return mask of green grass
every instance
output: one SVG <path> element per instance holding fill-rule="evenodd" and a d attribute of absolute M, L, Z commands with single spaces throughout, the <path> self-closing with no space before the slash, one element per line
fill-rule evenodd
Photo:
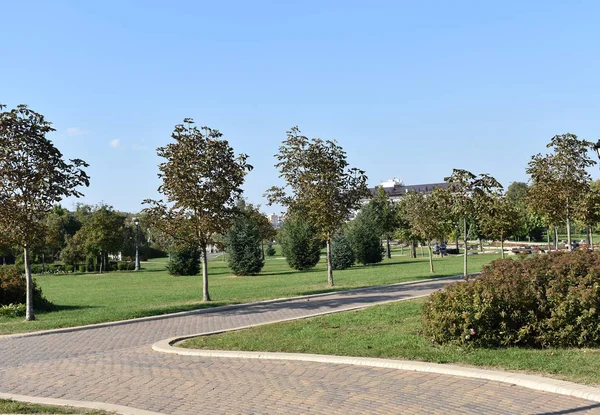
<path fill-rule="evenodd" d="M 4 334 L 73 326 L 184 311 L 227 304 L 248 302 L 260 300 L 311 294 L 430 278 L 427 258 L 396 257 L 372 266 L 357 266 L 347 270 L 334 272 L 336 287 L 327 289 L 326 264 L 323 258 L 314 270 L 301 272 L 290 269 L 284 259 L 266 261 L 261 275 L 246 277 L 234 277 L 222 260 L 209 261 L 209 284 L 212 303 L 201 303 L 201 276 L 172 277 L 165 270 L 166 260 L 143 264 L 144 270 L 139 272 L 114 272 L 103 274 L 82 274 L 37 276 L 36 280 L 47 299 L 56 305 L 55 311 L 36 314 L 37 321 L 25 323 L 22 318 L 12 318 L 0 317 L 0 334 Z M 436 277 L 461 274 L 462 270 L 462 257 L 446 257 L 442 259 L 435 259 Z M 470 271 L 474 272 L 496 257 L 492 255 L 479 255 L 470 258 Z"/>
<path fill-rule="evenodd" d="M 19 402 L 10 400 L 0 399 L 0 413 L 5 414 L 76 414 L 99 415 L 111 414 L 114 412 L 109 412 L 98 410 L 93 410 L 70 407 L 55 406 L 51 406 Z"/>
<path fill-rule="evenodd" d="M 291 322 L 268 325 L 240 331 L 191 339 L 181 344 L 185 348 L 306 353 L 415 360 L 442 363 L 456 363 L 548 375 L 556 378 L 589 384 L 600 385 L 600 349 L 550 349 L 540 350 L 520 348 L 490 349 L 461 348 L 454 346 L 441 346 L 433 344 L 421 334 L 422 306 L 424 299 L 381 305 L 358 311 L 346 312 Z"/>

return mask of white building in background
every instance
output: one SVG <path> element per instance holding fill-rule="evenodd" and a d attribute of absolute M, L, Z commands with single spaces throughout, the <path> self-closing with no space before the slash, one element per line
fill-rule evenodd
<path fill-rule="evenodd" d="M 273 213 L 271 214 L 267 214 L 265 215 L 271 224 L 275 229 L 278 229 L 282 227 L 283 223 L 284 216 L 282 215 L 278 215 Z"/>

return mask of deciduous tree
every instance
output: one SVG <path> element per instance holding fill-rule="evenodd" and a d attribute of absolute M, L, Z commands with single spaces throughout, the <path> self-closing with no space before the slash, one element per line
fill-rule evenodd
<path fill-rule="evenodd" d="M 390 198 L 386 191 L 382 186 L 378 186 L 375 194 L 369 202 L 373 207 L 378 219 L 379 225 L 386 239 L 386 254 L 387 258 L 391 258 L 390 236 L 399 226 L 399 222 L 396 205 Z"/>
<path fill-rule="evenodd" d="M 290 212 L 301 212 L 317 230 L 319 235 L 327 244 L 328 286 L 334 285 L 331 257 L 331 240 L 342 224 L 348 220 L 350 214 L 360 206 L 361 199 L 367 198 L 369 194 L 366 182 L 367 178 L 364 171 L 349 167 L 344 150 L 334 141 L 315 138 L 311 140 L 302 135 L 298 127 L 293 127 L 287 134 L 287 138 L 279 150 L 277 167 L 291 194 L 287 195 L 284 187 L 273 187 L 267 191 L 269 203 L 279 203 L 288 207 Z"/>
<path fill-rule="evenodd" d="M 451 212 L 455 217 L 460 218 L 463 232 L 463 237 L 465 246 L 464 259 L 464 276 L 468 276 L 468 262 L 467 258 L 469 229 L 467 227 L 467 222 L 477 223 L 479 217 L 490 207 L 490 198 L 493 194 L 497 194 L 502 188 L 499 182 L 494 178 L 487 174 L 481 174 L 477 176 L 466 170 L 458 169 L 454 169 L 451 176 L 444 178 L 450 185 L 447 191 L 450 192 L 451 202 Z"/>
<path fill-rule="evenodd" d="M 589 190 L 591 177 L 585 169 L 597 163 L 590 158 L 588 154 L 594 143 L 579 139 L 576 135 L 568 133 L 567 134 L 553 136 L 547 148 L 553 148 L 553 153 L 544 155 L 540 154 L 534 155 L 528 165 L 526 171 L 530 176 L 531 185 L 528 196 L 528 203 L 531 208 L 545 218 L 548 223 L 555 226 L 559 223 L 566 223 L 568 249 L 572 250 L 571 237 L 571 226 L 576 210 L 577 205 Z"/>
<path fill-rule="evenodd" d="M 89 185 L 89 178 L 83 169 L 88 166 L 83 160 L 75 159 L 66 161 L 61 153 L 45 135 L 55 130 L 51 124 L 40 114 L 23 105 L 9 111 L 1 111 L 7 107 L 0 105 L 0 184 L 0 233 L 23 249 L 27 285 L 26 306 L 26 320 L 34 320 L 33 301 L 33 283 L 30 266 L 30 255 L 32 247 L 43 240 L 45 231 L 42 220 L 47 212 L 65 197 L 73 196 L 78 197 L 83 194 L 76 188 Z"/>
<path fill-rule="evenodd" d="M 186 118 L 183 123 L 176 126 L 171 138 L 175 141 L 157 149 L 158 156 L 166 160 L 159 165 L 159 178 L 163 181 L 158 190 L 165 196 L 165 200 L 144 200 L 149 206 L 144 211 L 155 226 L 175 240 L 190 245 L 197 246 L 202 260 L 203 281 L 202 288 L 203 301 L 210 301 L 208 286 L 207 245 L 212 244 L 215 235 L 226 232 L 230 225 L 234 214 L 234 203 L 242 193 L 241 187 L 247 172 L 253 168 L 247 162 L 247 155 L 243 154 L 236 156 L 233 149 L 219 131 L 207 127 L 197 128 L 192 119 Z"/>

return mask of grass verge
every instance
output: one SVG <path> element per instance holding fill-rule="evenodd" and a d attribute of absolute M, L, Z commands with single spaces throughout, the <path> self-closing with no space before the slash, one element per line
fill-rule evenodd
<path fill-rule="evenodd" d="M 346 270 L 334 272 L 336 287 L 327 288 L 326 264 L 323 258 L 313 270 L 297 271 L 290 269 L 284 259 L 268 260 L 259 276 L 234 277 L 222 260 L 209 261 L 209 285 L 212 302 L 206 303 L 201 302 L 201 276 L 172 277 L 165 270 L 166 260 L 143 264 L 143 271 L 113 272 L 102 274 L 37 275 L 36 280 L 47 299 L 55 305 L 55 311 L 36 313 L 36 321 L 26 322 L 21 318 L 0 317 L 0 334 L 4 334 L 67 327 L 185 311 L 230 304 L 343 290 L 460 274 L 462 270 L 462 257 L 435 258 L 436 274 L 429 274 L 428 258 L 411 259 L 404 256 L 384 260 L 381 264 L 366 266 L 356 266 Z M 492 255 L 477 255 L 469 258 L 469 271 L 476 272 L 484 265 L 497 257 Z"/>
<path fill-rule="evenodd" d="M 0 413 L 3 414 L 75 414 L 98 415 L 104 415 L 113 414 L 113 412 L 108 412 L 100 410 L 94 410 L 70 407 L 56 406 L 51 406 L 27 403 L 10 400 L 0 399 Z"/>
<path fill-rule="evenodd" d="M 414 360 L 441 363 L 463 364 L 540 374 L 565 380 L 600 386 L 600 349 L 546 349 L 542 350 L 519 348 L 489 349 L 464 348 L 453 346 L 441 346 L 433 344 L 421 334 L 422 306 L 424 299 L 373 306 L 364 310 L 338 313 L 330 315 L 291 322 L 268 325 L 240 331 L 192 339 L 182 343 L 182 347 L 204 349 L 305 353 Z"/>

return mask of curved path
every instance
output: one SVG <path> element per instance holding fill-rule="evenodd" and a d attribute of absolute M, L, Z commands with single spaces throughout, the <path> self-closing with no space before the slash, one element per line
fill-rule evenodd
<path fill-rule="evenodd" d="M 453 279 L 439 279 L 294 299 L 218 308 L 167 316 L 26 335 L 0 336 L 0 393 L 106 403 L 168 414 L 310 414 L 481 413 L 579 414 L 600 412 L 600 403 L 517 387 L 503 383 L 444 375 L 379 368 L 308 362 L 229 359 L 163 354 L 153 351 L 150 345 L 162 339 L 202 332 L 222 330 L 367 306 L 378 303 L 427 295 Z"/>

